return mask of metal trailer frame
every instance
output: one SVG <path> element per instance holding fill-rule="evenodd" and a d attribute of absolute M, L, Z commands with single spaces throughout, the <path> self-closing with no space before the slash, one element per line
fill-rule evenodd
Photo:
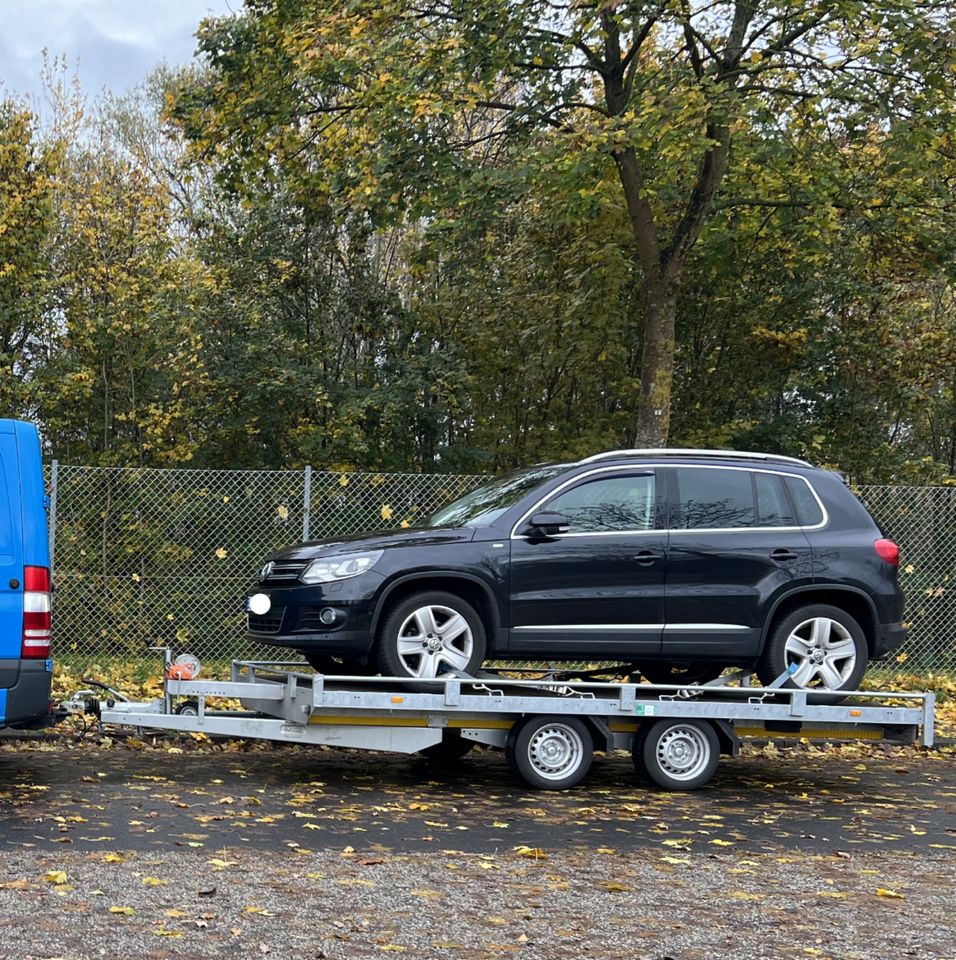
<path fill-rule="evenodd" d="M 304 671 L 301 662 L 233 661 L 229 680 L 170 678 L 169 648 L 165 650 L 164 697 L 150 702 L 131 702 L 115 691 L 104 700 L 91 690 L 80 691 L 61 705 L 63 713 L 94 713 L 103 724 L 218 736 L 410 753 L 424 751 L 439 759 L 460 756 L 475 742 L 505 748 L 510 765 L 532 786 L 555 789 L 574 785 L 587 771 L 593 750 L 631 749 L 639 772 L 669 789 L 693 789 L 711 779 L 719 754 L 737 754 L 741 736 L 884 740 L 933 746 L 935 694 L 849 691 L 841 703 L 818 703 L 819 695 L 785 687 L 787 672 L 767 687 L 751 687 L 749 673 L 726 675 L 704 685 L 655 685 L 587 680 L 513 679 L 492 672 L 476 677 L 448 675 L 435 679 L 323 675 Z M 222 698 L 239 700 L 242 710 L 212 710 L 207 701 Z"/>

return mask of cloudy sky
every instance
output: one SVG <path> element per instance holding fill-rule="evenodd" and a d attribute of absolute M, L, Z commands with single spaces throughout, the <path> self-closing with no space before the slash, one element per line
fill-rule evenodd
<path fill-rule="evenodd" d="M 44 47 L 53 55 L 66 55 L 72 67 L 77 64 L 83 88 L 88 94 L 94 94 L 105 86 L 120 94 L 139 81 L 162 59 L 172 64 L 189 62 L 195 47 L 194 32 L 203 16 L 227 14 L 241 9 L 243 0 L 0 0 L 0 94 L 13 92 L 31 97 L 39 96 L 41 88 L 39 78 Z"/>

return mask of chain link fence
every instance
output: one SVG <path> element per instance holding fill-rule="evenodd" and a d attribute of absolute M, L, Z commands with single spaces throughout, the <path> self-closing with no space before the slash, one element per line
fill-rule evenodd
<path fill-rule="evenodd" d="M 262 647 L 252 648 L 245 641 L 242 599 L 269 552 L 304 539 L 328 539 L 368 530 L 409 525 L 478 485 L 483 477 L 428 474 L 335 473 L 330 472 L 96 468 L 52 464 L 46 477 L 54 498 L 52 517 L 55 580 L 54 655 L 86 661 L 105 655 L 141 658 L 150 645 L 167 644 L 209 660 L 262 655 Z M 906 592 L 910 641 L 887 666 L 894 673 L 956 672 L 956 487 L 868 487 L 857 490 L 887 534 L 903 546 L 901 581 Z"/>

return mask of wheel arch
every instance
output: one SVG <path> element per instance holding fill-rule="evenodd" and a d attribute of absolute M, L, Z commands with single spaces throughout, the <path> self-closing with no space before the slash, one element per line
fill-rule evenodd
<path fill-rule="evenodd" d="M 871 656 L 876 642 L 879 624 L 875 603 L 865 591 L 851 586 L 835 586 L 815 584 L 797 588 L 780 597 L 773 605 L 764 625 L 761 638 L 760 651 L 762 655 L 770 634 L 779 619 L 795 609 L 816 603 L 827 604 L 838 607 L 857 620 L 863 630 Z"/>
<path fill-rule="evenodd" d="M 386 585 L 378 599 L 372 618 L 371 633 L 373 637 L 377 635 L 379 625 L 385 613 L 393 606 L 409 596 L 425 590 L 443 590 L 460 596 L 475 607 L 485 626 L 489 648 L 488 653 L 500 647 L 501 618 L 495 598 L 490 586 L 477 577 L 466 573 L 441 571 L 433 573 L 419 572 L 398 577 Z"/>

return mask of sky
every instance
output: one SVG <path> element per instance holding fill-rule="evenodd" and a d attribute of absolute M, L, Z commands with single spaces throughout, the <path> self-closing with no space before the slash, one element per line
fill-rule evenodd
<path fill-rule="evenodd" d="M 40 74 L 44 47 L 51 56 L 66 55 L 71 71 L 77 67 L 83 90 L 93 97 L 105 86 L 119 95 L 137 83 L 161 60 L 173 65 L 189 62 L 195 49 L 194 33 L 200 20 L 207 15 L 220 15 L 241 11 L 242 0 L 0 0 L 0 97 L 14 93 L 42 104 Z"/>

